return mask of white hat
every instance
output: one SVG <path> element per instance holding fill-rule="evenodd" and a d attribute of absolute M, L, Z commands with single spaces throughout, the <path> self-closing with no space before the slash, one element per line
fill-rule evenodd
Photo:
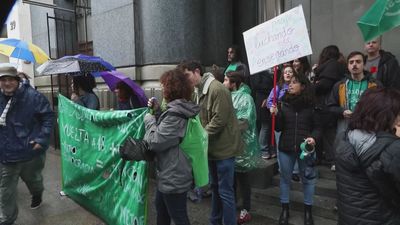
<path fill-rule="evenodd" d="M 0 78 L 6 76 L 14 77 L 18 79 L 18 80 L 20 79 L 18 75 L 17 69 L 16 68 L 13 64 L 7 63 L 0 63 Z"/>

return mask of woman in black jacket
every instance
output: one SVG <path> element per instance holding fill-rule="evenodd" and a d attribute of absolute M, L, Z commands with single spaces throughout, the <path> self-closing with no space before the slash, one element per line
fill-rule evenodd
<path fill-rule="evenodd" d="M 341 57 L 343 57 L 340 52 L 338 47 L 335 45 L 330 45 L 325 47 L 320 54 L 318 64 L 313 66 L 313 70 L 315 74 L 314 85 L 315 91 L 317 98 L 317 106 L 323 126 L 322 129 L 322 140 L 319 141 L 317 149 L 317 158 L 319 161 L 323 159 L 323 154 L 324 152 L 327 163 L 332 164 L 332 170 L 334 170 L 334 155 L 333 144 L 336 134 L 336 117 L 327 110 L 326 102 L 330 94 L 335 83 L 343 79 L 346 69 L 346 62 L 342 62 Z"/>
<path fill-rule="evenodd" d="M 348 131 L 340 135 L 340 137 L 336 151 L 336 156 L 337 167 L 336 176 L 338 195 L 338 225 L 394 225 L 400 224 L 400 119 L 400 91 L 392 89 L 380 89 L 369 89 L 363 95 L 357 105 L 350 120 Z"/>
<path fill-rule="evenodd" d="M 290 82 L 288 90 L 282 100 L 279 110 L 273 106 L 271 112 L 277 114 L 277 130 L 282 132 L 279 142 L 279 150 L 278 159 L 280 163 L 280 198 L 282 205 L 282 210 L 278 224 L 284 225 L 288 224 L 289 212 L 289 198 L 290 186 L 294 164 L 297 160 L 299 164 L 301 180 L 303 184 L 304 200 L 304 225 L 313 225 L 313 220 L 311 210 L 315 186 L 315 173 L 314 164 L 315 154 L 313 153 L 302 159 L 299 158 L 301 152 L 300 147 L 301 143 L 304 142 L 313 147 L 320 133 L 319 128 L 317 115 L 314 110 L 314 94 L 307 78 L 303 75 L 294 75 Z"/>

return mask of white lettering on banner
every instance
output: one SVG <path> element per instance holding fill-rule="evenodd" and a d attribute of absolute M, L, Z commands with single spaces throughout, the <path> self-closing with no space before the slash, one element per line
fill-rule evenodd
<path fill-rule="evenodd" d="M 127 207 L 121 206 L 120 207 L 121 216 L 119 218 L 121 224 L 132 225 L 144 225 L 144 216 L 137 217 L 135 214 L 130 211 Z"/>
<path fill-rule="evenodd" d="M 253 74 L 260 72 L 279 64 L 287 62 L 300 57 L 312 54 L 311 44 L 310 43 L 302 6 L 301 5 L 286 12 L 243 33 L 246 50 L 248 58 L 250 73 Z"/>
<path fill-rule="evenodd" d="M 63 127 L 63 131 L 66 136 L 78 142 L 90 143 L 89 142 L 89 135 L 88 131 L 85 130 L 80 128 L 74 127 L 68 124 L 64 124 Z"/>

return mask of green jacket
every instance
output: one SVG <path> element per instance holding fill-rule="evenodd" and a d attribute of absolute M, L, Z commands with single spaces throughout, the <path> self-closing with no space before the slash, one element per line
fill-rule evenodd
<path fill-rule="evenodd" d="M 243 144 L 240 131 L 238 127 L 238 122 L 234 111 L 231 94 L 227 88 L 221 83 L 215 79 L 211 73 L 205 73 L 202 78 L 199 87 L 199 91 L 200 119 L 202 124 L 209 136 L 209 142 L 208 155 L 210 160 L 222 160 L 241 155 L 243 150 Z"/>

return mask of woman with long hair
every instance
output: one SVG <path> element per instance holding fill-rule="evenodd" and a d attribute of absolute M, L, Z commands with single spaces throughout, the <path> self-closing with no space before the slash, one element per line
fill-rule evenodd
<path fill-rule="evenodd" d="M 304 203 L 304 225 L 313 225 L 312 209 L 314 190 L 315 189 L 316 175 L 314 165 L 315 154 L 311 153 L 304 158 L 300 158 L 301 148 L 301 144 L 304 143 L 314 149 L 316 141 L 320 134 L 320 129 L 318 116 L 315 111 L 314 93 L 310 83 L 304 75 L 295 75 L 291 78 L 288 90 L 283 97 L 281 103 L 277 106 L 271 106 L 271 113 L 277 114 L 277 125 L 276 129 L 281 132 L 279 143 L 279 150 L 278 159 L 280 167 L 280 199 L 282 206 L 282 210 L 279 221 L 279 225 L 287 225 L 289 220 L 289 197 L 292 174 L 296 160 L 299 166 L 301 181 L 303 183 Z"/>
<path fill-rule="evenodd" d="M 357 105 L 351 117 L 347 131 L 339 135 L 336 150 L 336 171 L 338 195 L 338 225 L 363 225 L 400 224 L 400 103 L 400 91 L 393 89 L 376 88 L 365 91 Z"/>
<path fill-rule="evenodd" d="M 285 67 L 284 67 L 277 86 L 276 87 L 276 102 L 280 102 L 282 98 L 286 92 L 289 86 L 290 81 L 293 76 L 295 72 L 292 66 L 287 66 Z M 274 99 L 274 89 L 272 89 L 268 97 L 266 102 L 261 106 L 266 107 L 269 109 L 274 106 L 273 97 Z M 271 147 L 267 153 L 262 157 L 265 159 L 277 158 L 276 150 Z M 277 142 L 279 141 L 279 134 L 275 137 L 278 139 Z M 270 131 L 273 132 L 275 131 Z"/>
<path fill-rule="evenodd" d="M 314 83 L 315 93 L 317 97 L 317 106 L 321 115 L 321 119 L 323 122 L 323 133 L 322 138 L 319 142 L 317 150 L 317 158 L 320 163 L 324 158 L 329 166 L 330 165 L 332 170 L 334 171 L 334 155 L 333 144 L 336 134 L 336 117 L 328 109 L 326 103 L 335 83 L 341 80 L 345 77 L 346 66 L 346 62 L 343 63 L 342 55 L 339 49 L 336 45 L 329 45 L 322 50 L 319 56 L 318 64 L 313 66 L 313 71 L 315 75 Z"/>
<path fill-rule="evenodd" d="M 308 60 L 307 56 L 303 56 L 305 57 L 298 58 L 293 60 L 292 65 L 297 74 L 302 74 L 308 78 L 311 83 L 313 83 L 315 76 L 314 72 L 312 72 L 311 67 Z"/>

